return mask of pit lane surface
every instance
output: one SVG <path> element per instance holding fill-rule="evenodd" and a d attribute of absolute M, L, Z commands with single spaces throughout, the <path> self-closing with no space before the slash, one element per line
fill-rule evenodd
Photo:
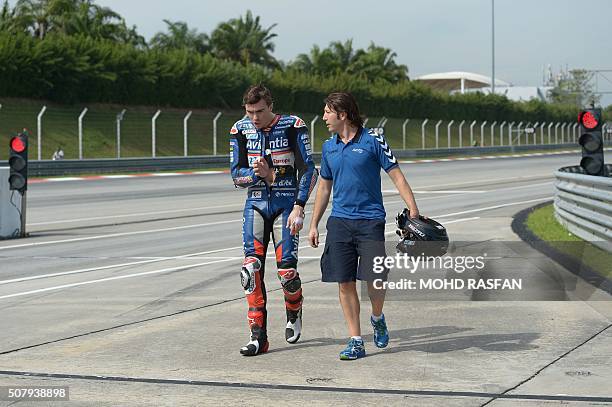
<path fill-rule="evenodd" d="M 590 403 L 612 401 L 609 385 L 612 356 L 609 295 L 591 290 L 576 301 L 519 301 L 485 302 L 411 299 L 387 302 L 386 311 L 392 338 L 389 348 L 381 351 L 371 346 L 367 301 L 362 305 L 362 327 L 370 356 L 349 365 L 336 360 L 346 335 L 335 286 L 319 282 L 320 249 L 310 249 L 302 232 L 299 269 L 305 288 L 305 333 L 297 346 L 284 343 L 282 298 L 272 261 L 268 261 L 269 319 L 271 353 L 253 359 L 241 358 L 237 351 L 247 338 L 244 302 L 238 276 L 242 255 L 240 231 L 244 191 L 235 190 L 228 174 L 214 174 L 33 184 L 28 195 L 28 239 L 0 241 L 0 370 L 2 383 L 71 385 L 72 403 L 113 404 L 166 403 L 189 405 L 212 400 L 244 403 L 302 401 L 311 404 L 378 402 L 423 405 L 471 405 L 516 403 L 515 394 L 521 403 L 561 402 Z M 473 161 L 411 164 L 401 166 L 416 195 L 421 212 L 444 223 L 454 241 L 517 240 L 510 227 L 511 218 L 518 210 L 553 199 L 553 170 L 578 162 L 574 155 Z M 404 206 L 388 178 L 383 175 L 388 231 L 392 233 L 394 215 Z M 546 275 L 538 267 L 528 270 L 531 279 Z M 41 373 L 40 378 L 24 377 L 22 372 Z M 527 272 L 521 267 L 506 272 L 519 274 Z M 98 376 L 113 376 L 116 380 L 103 380 Z M 151 398 L 163 392 L 166 398 Z M 324 217 L 319 230 L 324 234 Z M 372 391 L 383 391 L 373 398 Z"/>

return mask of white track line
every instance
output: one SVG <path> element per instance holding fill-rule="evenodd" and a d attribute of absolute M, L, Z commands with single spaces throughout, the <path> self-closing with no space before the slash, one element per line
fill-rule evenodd
<path fill-rule="evenodd" d="M 231 207 L 237 206 L 242 207 L 245 205 L 241 203 L 242 204 L 228 204 L 224 205 L 212 206 L 189 208 L 169 210 L 162 211 L 148 212 L 125 214 L 86 218 L 75 219 L 54 221 L 28 224 L 28 226 L 35 226 L 55 224 L 62 223 L 69 223 L 85 221 L 98 220 L 119 218 L 128 217 L 135 217 L 153 215 L 194 211 L 198 210 L 215 209 Z"/>
<path fill-rule="evenodd" d="M 492 206 L 470 210 L 446 214 L 434 215 L 430 218 L 440 218 L 478 212 L 496 209 L 511 206 L 530 203 L 540 202 L 543 201 L 550 200 L 554 197 L 550 196 L 552 197 L 547 197 L 529 200 L 517 202 L 513 202 L 509 203 Z"/>
<path fill-rule="evenodd" d="M 489 191 L 479 190 L 434 190 L 436 191 L 428 190 L 413 190 L 413 194 L 468 194 L 473 193 L 477 194 L 490 192 Z M 398 194 L 398 190 L 382 190 L 383 193 L 393 193 Z"/>
<path fill-rule="evenodd" d="M 52 244 L 67 243 L 78 241 L 82 241 L 95 240 L 114 237 L 118 237 L 135 235 L 153 233 L 169 231 L 189 229 L 192 228 L 224 224 L 242 222 L 242 218 L 237 220 L 233 220 L 213 222 L 193 225 L 180 226 L 176 227 L 147 230 L 132 232 L 127 232 L 103 235 L 61 240 L 29 243 L 18 245 L 0 247 L 0 250 L 12 249 L 13 248 L 34 247 Z"/>
<path fill-rule="evenodd" d="M 0 299 L 4 299 L 50 291 L 79 286 L 109 281 L 129 278 L 166 272 L 175 271 L 212 264 L 233 260 L 234 259 L 218 260 L 207 262 L 194 264 L 185 266 L 175 267 L 138 273 L 93 280 L 86 281 L 82 282 L 50 287 L 34 290 L 1 296 Z"/>
<path fill-rule="evenodd" d="M 553 180 L 551 179 L 550 181 L 541 183 L 524 185 L 520 186 L 511 187 L 496 189 L 494 189 L 487 192 L 490 192 L 506 191 L 511 190 L 524 189 L 532 187 L 535 187 L 547 185 L 552 186 Z"/>
<path fill-rule="evenodd" d="M 105 270 L 116 268 L 160 262 L 166 260 L 166 258 L 153 258 L 146 260 L 126 263 L 82 269 L 33 276 L 0 281 L 0 285 L 10 283 L 27 281 L 45 278 L 60 276 L 83 273 L 87 272 Z M 223 251 L 238 249 L 242 248 L 242 246 L 229 247 L 231 248 L 218 249 L 177 256 L 168 259 L 174 260 L 179 259 L 189 259 L 193 256 L 198 256 L 208 254 L 216 253 Z"/>

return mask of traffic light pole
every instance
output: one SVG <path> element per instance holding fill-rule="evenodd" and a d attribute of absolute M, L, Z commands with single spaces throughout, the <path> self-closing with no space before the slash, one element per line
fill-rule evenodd
<path fill-rule="evenodd" d="M 21 201 L 21 222 L 20 237 L 24 239 L 27 235 L 26 230 L 26 211 L 27 205 L 26 207 L 27 190 L 23 192 L 23 193 Z"/>

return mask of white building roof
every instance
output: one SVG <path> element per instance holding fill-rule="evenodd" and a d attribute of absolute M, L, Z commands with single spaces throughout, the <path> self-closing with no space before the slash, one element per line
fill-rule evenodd
<path fill-rule="evenodd" d="M 425 75 L 416 78 L 415 80 L 426 81 L 458 81 L 462 80 L 480 83 L 491 86 L 491 78 L 486 76 L 474 73 L 466 72 L 457 71 L 453 72 L 434 73 Z M 496 78 L 495 81 L 496 86 L 511 86 L 511 84 Z"/>

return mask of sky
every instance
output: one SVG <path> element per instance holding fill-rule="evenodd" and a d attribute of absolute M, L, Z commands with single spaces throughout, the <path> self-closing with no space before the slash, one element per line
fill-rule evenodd
<path fill-rule="evenodd" d="M 235 0 L 212 1 L 206 0 L 96 0 L 97 4 L 107 6 L 118 12 L 148 40 L 157 32 L 165 30 L 163 19 L 187 22 L 190 27 L 209 34 L 221 22 L 243 15 L 247 9 L 260 16 L 263 27 L 278 24 L 274 29 L 275 57 L 288 62 L 301 53 L 307 53 L 315 43 L 324 48 L 332 41 L 352 39 L 354 47 L 365 48 L 372 42 L 391 49 L 397 54 L 397 62 L 408 66 L 411 79 L 429 73 L 452 71 L 466 71 L 491 76 L 492 64 L 491 36 L 492 0 L 419 0 L 366 2 L 357 0 L 310 0 L 306 1 L 274 0 L 245 1 Z M 542 86 L 543 68 L 551 64 L 554 74 L 563 69 L 612 69 L 612 23 L 612 0 L 495 0 L 495 77 L 515 85 Z M 598 76 L 599 91 L 612 91 L 612 71 Z M 604 96 L 603 105 L 612 104 L 612 94 Z"/>

